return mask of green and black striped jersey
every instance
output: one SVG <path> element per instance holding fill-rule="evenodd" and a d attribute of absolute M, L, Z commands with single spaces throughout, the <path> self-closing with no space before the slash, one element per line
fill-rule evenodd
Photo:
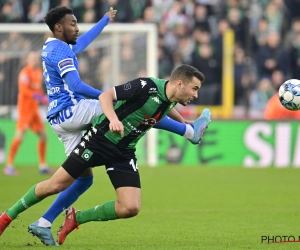
<path fill-rule="evenodd" d="M 119 133 L 112 133 L 109 129 L 109 121 L 104 114 L 93 119 L 92 124 L 101 133 L 120 149 L 134 149 L 139 139 L 154 125 L 170 112 L 169 111 L 177 104 L 169 101 L 165 93 L 166 85 L 168 81 L 151 77 L 149 78 L 141 78 L 135 79 L 125 84 L 114 87 L 116 95 L 117 101 L 114 109 L 119 119 L 122 123 L 124 127 L 124 137 L 121 137 Z"/>

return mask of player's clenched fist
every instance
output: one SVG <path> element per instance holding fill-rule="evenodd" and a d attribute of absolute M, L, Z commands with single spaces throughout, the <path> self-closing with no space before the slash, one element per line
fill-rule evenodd
<path fill-rule="evenodd" d="M 123 122 L 121 122 L 118 120 L 111 120 L 109 126 L 110 131 L 113 132 L 119 132 L 122 138 L 124 135 L 124 127 L 122 123 Z"/>
<path fill-rule="evenodd" d="M 110 21 L 113 20 L 113 19 L 115 16 L 117 12 L 117 10 L 113 10 L 113 7 L 110 7 L 109 11 L 105 14 L 110 18 Z"/>

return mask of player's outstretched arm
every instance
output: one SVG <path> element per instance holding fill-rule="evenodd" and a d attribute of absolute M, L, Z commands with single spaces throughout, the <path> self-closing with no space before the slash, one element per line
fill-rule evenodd
<path fill-rule="evenodd" d="M 75 70 L 67 72 L 63 75 L 63 79 L 67 84 L 69 86 L 70 90 L 85 97 L 93 99 L 98 99 L 99 96 L 102 92 L 99 90 L 93 88 L 82 81 L 77 71 Z"/>
<path fill-rule="evenodd" d="M 124 135 L 124 128 L 122 122 L 120 122 L 114 110 L 113 105 L 113 101 L 116 100 L 116 97 L 114 88 L 112 88 L 102 93 L 99 97 L 100 104 L 103 111 L 105 115 L 110 122 L 109 127 L 111 132 L 115 132 L 120 133 L 121 137 L 125 136 Z"/>
<path fill-rule="evenodd" d="M 101 20 L 88 31 L 82 35 L 77 39 L 76 45 L 72 45 L 72 49 L 75 54 L 77 54 L 83 51 L 97 36 L 101 33 L 104 28 L 109 22 L 111 20 L 115 17 L 117 10 L 113 10 L 112 6 L 111 8 L 110 6 L 110 10 L 105 14 Z"/>

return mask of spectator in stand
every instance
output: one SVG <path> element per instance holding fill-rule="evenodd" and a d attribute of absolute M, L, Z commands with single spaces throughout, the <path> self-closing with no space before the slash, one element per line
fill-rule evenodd
<path fill-rule="evenodd" d="M 183 35 L 179 40 L 179 44 L 178 48 L 177 53 L 179 53 L 183 60 L 184 64 L 191 64 L 192 56 L 192 54 L 195 49 L 195 43 L 192 37 L 188 35 Z"/>
<path fill-rule="evenodd" d="M 23 19 L 23 13 L 24 15 L 22 3 L 20 0 L 16 0 L 14 1 L 0 1 L 0 23 L 21 22 Z"/>
<path fill-rule="evenodd" d="M 167 56 L 168 50 L 164 47 L 160 46 L 159 48 L 158 46 L 158 57 L 157 55 L 158 61 L 158 74 L 159 78 L 160 78 L 164 79 L 168 77 L 170 73 L 170 70 L 168 70 L 173 68 L 173 61 L 170 60 L 170 57 Z"/>
<path fill-rule="evenodd" d="M 277 31 L 280 35 L 282 33 L 284 17 L 283 10 L 279 9 L 279 7 L 274 1 L 270 1 L 266 7 L 266 9 L 264 15 L 267 20 L 271 30 Z"/>
<path fill-rule="evenodd" d="M 188 18 L 183 12 L 183 4 L 179 1 L 174 1 L 171 7 L 163 16 L 163 22 L 165 22 L 167 27 L 167 28 L 172 29 L 178 25 L 182 24 L 188 26 Z"/>
<path fill-rule="evenodd" d="M 228 12 L 227 17 L 230 27 L 233 30 L 235 34 L 235 42 L 239 44 L 243 48 L 245 48 L 245 39 L 246 37 L 245 30 L 246 32 L 245 27 L 246 27 L 244 19 L 241 12 L 238 8 L 231 8 Z"/>
<path fill-rule="evenodd" d="M 215 47 L 215 52 L 216 58 L 218 62 L 222 62 L 223 58 L 223 37 L 225 32 L 230 28 L 229 25 L 229 24 L 226 18 L 223 18 L 218 21 L 218 34 L 216 38 L 212 41 L 213 45 L 214 49 Z M 217 74 L 221 74 L 222 70 L 219 66 L 219 68 L 217 72 Z"/>
<path fill-rule="evenodd" d="M 297 34 L 299 34 L 300 32 L 300 16 L 295 18 L 294 18 L 291 29 L 289 30 L 285 36 L 284 41 L 284 47 L 287 49 L 289 49 L 295 45 L 295 41 L 297 40 Z"/>
<path fill-rule="evenodd" d="M 102 2 L 100 6 L 100 15 L 101 17 L 108 11 L 106 10 L 113 6 L 113 9 L 117 9 L 118 11 L 118 16 L 117 14 L 113 22 L 129 23 L 134 21 L 132 8 L 131 7 L 129 0 L 106 0 Z"/>
<path fill-rule="evenodd" d="M 129 0 L 130 6 L 132 10 L 133 18 L 133 20 L 138 20 L 143 19 L 143 15 L 144 11 L 147 7 L 151 5 L 151 4 L 150 0 Z"/>
<path fill-rule="evenodd" d="M 246 62 L 245 52 L 241 47 L 237 46 L 235 47 L 234 60 L 234 101 L 235 105 L 238 105 L 244 102 L 245 95 L 243 94 L 247 92 L 245 88 L 248 88 L 248 86 L 244 86 L 242 80 L 244 72 L 248 69 L 248 66 Z"/>
<path fill-rule="evenodd" d="M 172 7 L 174 0 L 163 0 L 165 1 L 157 0 L 152 0 L 152 5 L 155 11 L 156 21 L 156 23 L 161 23 L 162 19 L 164 14 L 169 11 Z"/>
<path fill-rule="evenodd" d="M 219 77 L 216 73 L 216 69 L 218 65 L 218 63 L 214 56 L 212 48 L 210 44 L 201 44 L 196 49 L 192 56 L 192 60 L 191 65 L 205 72 L 206 80 L 206 85 L 201 87 L 205 89 L 203 92 L 204 94 L 199 93 L 199 97 L 197 101 L 196 100 L 192 103 L 197 104 L 216 105 L 220 104 L 221 86 L 221 82 Z"/>
<path fill-rule="evenodd" d="M 201 31 L 205 31 L 210 32 L 211 29 L 210 26 L 208 19 L 207 8 L 203 5 L 199 5 L 199 4 L 195 6 L 194 21 L 194 29 L 197 28 L 201 30 Z"/>
<path fill-rule="evenodd" d="M 32 23 L 39 23 L 43 22 L 43 19 L 47 12 L 48 12 L 50 5 L 49 0 L 34 0 L 36 1 L 32 1 L 30 5 L 29 5 L 27 17 L 28 21 Z"/>
<path fill-rule="evenodd" d="M 102 17 L 99 13 L 100 11 L 100 6 L 97 0 L 84 0 L 81 4 L 74 8 L 74 14 L 77 18 L 77 22 L 86 22 L 90 23 L 95 22 Z"/>
<path fill-rule="evenodd" d="M 261 78 L 266 77 L 270 78 L 273 71 L 277 69 L 279 69 L 284 72 L 285 75 L 287 75 L 289 68 L 289 55 L 287 51 L 283 48 L 281 46 L 281 41 L 279 33 L 275 31 L 269 33 L 267 40 L 267 44 L 266 45 L 259 48 L 256 58 L 257 67 L 258 71 L 258 77 Z"/>
<path fill-rule="evenodd" d="M 250 96 L 250 106 L 253 113 L 251 114 L 256 116 L 256 115 L 260 116 L 260 114 L 262 114 L 265 108 L 267 103 L 274 93 L 274 89 L 272 85 L 272 83 L 269 78 L 264 78 L 259 81 L 259 82 L 256 89 L 252 91 L 251 95 Z"/>
<path fill-rule="evenodd" d="M 269 33 L 269 28 L 268 24 L 267 19 L 263 17 L 258 22 L 258 24 L 253 33 L 252 38 L 252 44 L 253 42 L 252 50 L 255 51 L 261 47 L 266 46 Z"/>
<path fill-rule="evenodd" d="M 291 59 L 291 72 L 292 78 L 299 79 L 300 79 L 300 34 L 299 32 L 296 36 L 296 39 L 294 40 L 293 45 L 290 51 Z"/>
<path fill-rule="evenodd" d="M 146 23 L 155 23 L 156 21 L 155 13 L 154 8 L 153 6 L 148 6 L 144 9 L 143 14 L 143 22 Z"/>

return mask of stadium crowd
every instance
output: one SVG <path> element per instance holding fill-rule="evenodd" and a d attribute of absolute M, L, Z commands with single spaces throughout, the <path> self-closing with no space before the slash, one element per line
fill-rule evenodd
<path fill-rule="evenodd" d="M 156 23 L 158 28 L 158 69 L 160 78 L 166 78 L 171 69 L 182 63 L 186 63 L 197 67 L 205 74 L 206 80 L 199 98 L 193 103 L 209 105 L 221 103 L 222 55 L 222 40 L 224 32 L 231 28 L 235 34 L 234 66 L 235 106 L 241 106 L 253 114 L 261 115 L 268 101 L 277 90 L 279 85 L 286 79 L 293 78 L 300 79 L 300 0 L 158 0 L 36 0 L 0 0 L 0 23 L 41 23 L 48 10 L 58 5 L 64 5 L 72 8 L 79 23 L 95 23 L 106 13 L 110 6 L 118 10 L 115 22 L 124 23 Z M 14 89 L 17 97 L 17 85 L 16 74 L 11 73 L 9 78 L 5 72 L 13 72 L 16 64 L 21 66 L 22 62 L 14 62 L 19 59 L 6 57 L 4 53 L 0 53 L 0 93 L 10 89 Z M 17 38 L 21 34 L 11 33 L 8 38 L 0 40 L 0 50 L 4 52 L 9 42 L 19 40 L 24 42 L 15 45 L 26 51 L 33 49 L 30 42 Z M 0 97 L 0 104 L 16 104 L 16 98 L 4 98 Z M 90 57 L 96 57 L 91 49 L 88 56 L 79 61 L 84 65 L 89 64 Z M 128 53 L 123 53 L 124 61 L 129 58 Z M 92 80 L 86 75 L 86 82 L 92 84 Z M 94 87 L 100 88 L 105 85 L 105 79 L 101 84 Z M 136 67 L 133 59 L 128 67 Z M 105 63 L 98 60 L 98 64 L 102 63 L 105 68 Z"/>

